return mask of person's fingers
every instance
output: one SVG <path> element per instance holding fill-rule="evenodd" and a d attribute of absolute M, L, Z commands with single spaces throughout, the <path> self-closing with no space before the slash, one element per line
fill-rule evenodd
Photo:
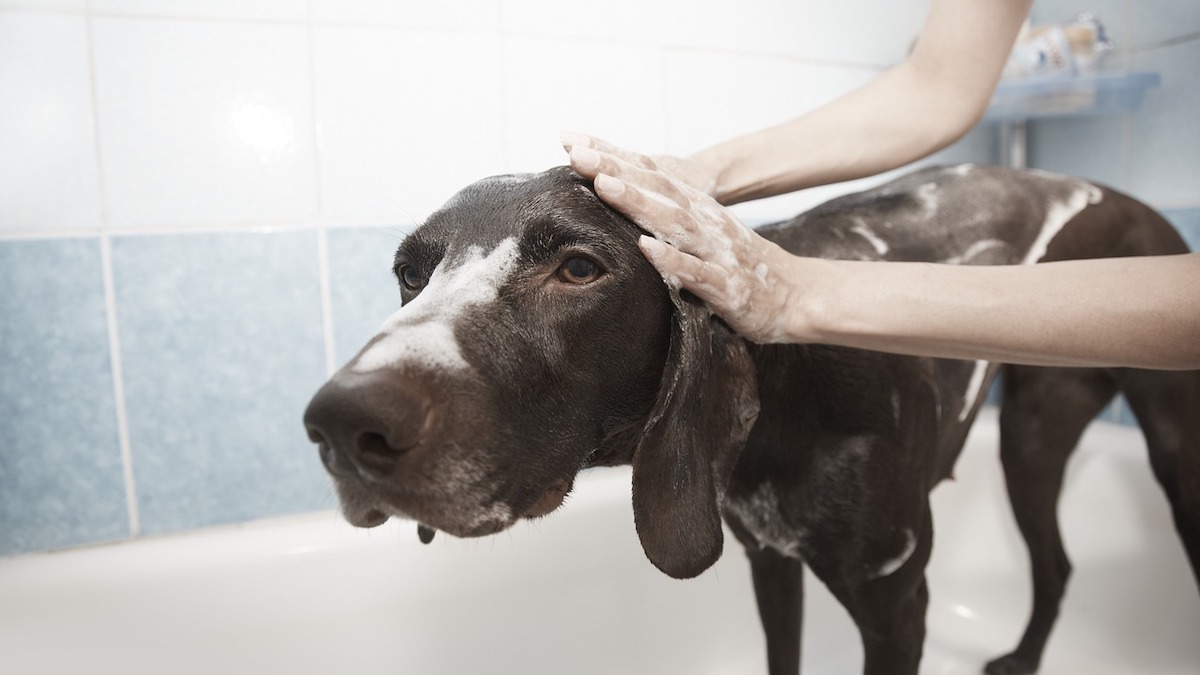
<path fill-rule="evenodd" d="M 614 156 L 629 164 L 649 170 L 657 169 L 657 163 L 649 156 L 623 148 L 593 136 L 571 132 L 564 132 L 560 139 L 565 150 L 569 153 L 576 148 L 589 148 L 602 153 Z"/>
<path fill-rule="evenodd" d="M 685 289 L 695 294 L 719 315 L 724 306 L 727 276 L 714 266 L 651 237 L 643 235 L 639 239 L 639 247 L 645 256 L 660 273 L 667 282 L 676 287 Z"/>
<path fill-rule="evenodd" d="M 603 173 L 596 177 L 594 185 L 597 195 L 605 202 L 623 213 L 641 228 L 686 253 L 695 254 L 696 243 L 703 238 L 702 228 L 690 215 L 686 208 L 655 190 L 648 190 Z"/>
<path fill-rule="evenodd" d="M 592 148 L 578 147 L 571 151 L 570 160 L 572 168 L 585 177 L 594 179 L 601 174 L 605 174 L 637 188 L 651 197 L 683 206 L 690 202 L 690 196 L 685 192 L 689 189 L 662 172 L 630 163 L 619 157 Z"/>

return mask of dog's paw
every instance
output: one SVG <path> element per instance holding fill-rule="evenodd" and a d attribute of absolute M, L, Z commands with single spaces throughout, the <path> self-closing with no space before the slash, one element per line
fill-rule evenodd
<path fill-rule="evenodd" d="M 1017 655 L 1015 652 L 992 660 L 984 668 L 985 675 L 1031 675 L 1037 671 L 1038 667 L 1037 662 Z"/>

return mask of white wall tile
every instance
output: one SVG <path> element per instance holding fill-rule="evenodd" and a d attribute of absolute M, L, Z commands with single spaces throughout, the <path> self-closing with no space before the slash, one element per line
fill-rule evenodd
<path fill-rule="evenodd" d="M 554 0 L 502 0 L 503 29 L 510 34 L 566 38 L 584 38 L 657 44 L 664 42 L 663 29 L 672 7 L 669 3 L 640 0 L 610 0 L 602 5 Z M 607 55 L 607 49 L 595 48 L 592 56 Z M 584 44 L 584 49 L 595 46 Z"/>
<path fill-rule="evenodd" d="M 83 12 L 86 8 L 86 0 L 0 0 L 0 9 L 10 9 Z"/>
<path fill-rule="evenodd" d="M 743 0 L 735 4 L 722 0 L 666 0 L 655 2 L 640 0 L 611 0 L 598 11 L 596 6 L 584 3 L 565 3 L 552 0 L 505 0 L 502 9 L 504 30 L 511 33 L 566 37 L 578 37 L 657 45 L 670 45 L 706 50 L 739 51 L 873 65 L 894 63 L 903 57 L 923 20 L 925 0 L 850 0 L 835 3 L 786 0 Z"/>
<path fill-rule="evenodd" d="M 212 18 L 227 19 L 293 21 L 305 21 L 308 16 L 307 3 L 297 0 L 90 0 L 92 13 L 115 14 L 148 17 Z"/>
<path fill-rule="evenodd" d="M 103 173 L 110 225 L 134 227 L 291 221 L 315 216 L 315 182 L 307 28 L 297 26 L 123 19 L 95 19 L 94 26 L 97 94 Z"/>
<path fill-rule="evenodd" d="M 878 74 L 874 70 L 810 64 L 791 60 L 745 55 L 680 51 L 671 53 L 667 61 L 668 123 L 671 152 L 689 153 L 716 142 L 794 118 L 867 82 Z"/>
<path fill-rule="evenodd" d="M 0 231 L 95 228 L 102 222 L 89 76 L 86 23 L 82 16 L 0 12 Z"/>
<path fill-rule="evenodd" d="M 316 29 L 316 102 L 319 127 L 320 167 L 324 216 L 337 220 L 386 219 L 402 223 L 420 219 L 468 183 L 484 176 L 503 172 L 501 93 L 498 37 L 485 39 L 470 33 L 436 33 L 358 28 L 320 27 Z"/>
<path fill-rule="evenodd" d="M 313 20 L 319 23 L 355 23 L 380 26 L 426 27 L 461 30 L 494 30 L 498 27 L 500 0 L 451 0 L 440 2 L 398 2 L 394 0 L 312 0 Z"/>
<path fill-rule="evenodd" d="M 898 63 L 904 59 L 923 25 L 926 8 L 911 0 L 888 1 L 872 0 L 841 0 L 837 2 L 805 2 L 806 11 L 799 48 L 801 54 L 809 58 L 857 64 L 890 65 Z"/>
<path fill-rule="evenodd" d="M 668 61 L 667 121 L 670 153 L 687 155 L 713 144 L 795 118 L 871 80 L 878 73 L 868 69 L 821 65 L 763 56 L 682 51 L 672 53 Z M 739 205 L 734 211 L 749 223 L 787 217 L 850 189 L 850 187 L 817 189 Z"/>
<path fill-rule="evenodd" d="M 603 46 L 603 61 L 584 61 L 574 56 L 585 47 L 575 40 L 525 37 L 508 39 L 505 49 L 505 112 L 509 167 L 515 171 L 536 171 L 564 163 L 566 158 L 559 143 L 559 134 L 564 131 L 585 132 L 645 153 L 659 153 L 665 150 L 664 115 L 665 76 L 663 51 L 657 48 L 609 44 Z"/>
<path fill-rule="evenodd" d="M 662 29 L 663 39 L 672 44 L 704 49 L 744 51 L 794 56 L 804 56 L 804 43 L 814 3 L 783 0 L 742 0 L 736 3 L 716 0 L 667 0 Z"/>

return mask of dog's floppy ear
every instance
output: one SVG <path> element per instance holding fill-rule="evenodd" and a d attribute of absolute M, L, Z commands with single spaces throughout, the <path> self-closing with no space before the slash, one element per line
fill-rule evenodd
<path fill-rule="evenodd" d="M 736 461 L 758 414 L 757 386 L 754 367 L 743 340 L 737 337 L 698 300 L 683 297 L 672 287 L 669 294 L 676 307 L 670 345 L 657 400 L 633 458 L 633 505 L 636 528 L 645 553 L 654 565 L 675 579 L 698 576 L 720 557 L 723 539 L 719 506 Z"/>

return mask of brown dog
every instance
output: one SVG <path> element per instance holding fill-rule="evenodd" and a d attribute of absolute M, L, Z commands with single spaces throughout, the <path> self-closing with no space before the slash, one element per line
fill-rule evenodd
<path fill-rule="evenodd" d="M 636 226 L 598 201 L 587 182 L 563 167 L 535 175 L 492 177 L 464 189 L 400 245 L 394 261 L 404 303 L 373 340 L 317 393 L 305 414 L 305 425 L 336 485 L 346 519 L 367 528 L 395 516 L 416 519 L 423 541 L 440 529 L 457 536 L 482 536 L 557 509 L 583 467 L 632 463 L 635 522 L 646 555 L 660 570 L 680 579 L 700 574 L 722 554 L 722 516 L 748 551 L 773 674 L 799 671 L 802 567 L 807 564 L 849 611 L 863 636 L 866 673 L 916 673 L 922 650 L 927 594 L 924 573 L 932 542 L 928 490 L 948 476 L 997 366 L 815 345 L 753 345 L 739 338 L 692 297 L 669 288 L 638 251 Z M 1035 172 L 965 166 L 922 170 L 865 193 L 844 197 L 759 232 L 799 256 L 986 264 L 1186 252 L 1186 245 L 1160 215 L 1126 196 L 1079 180 Z M 1200 575 L 1200 372 L 1005 367 L 1001 449 L 1013 508 L 1031 554 L 1035 594 L 1033 616 L 1017 650 L 988 664 L 989 673 L 1027 673 L 1036 670 L 1070 572 L 1054 513 L 1065 464 L 1084 427 L 1118 391 L 1125 395 L 1145 431 L 1155 474 L 1166 492 L 1193 569 Z"/>

